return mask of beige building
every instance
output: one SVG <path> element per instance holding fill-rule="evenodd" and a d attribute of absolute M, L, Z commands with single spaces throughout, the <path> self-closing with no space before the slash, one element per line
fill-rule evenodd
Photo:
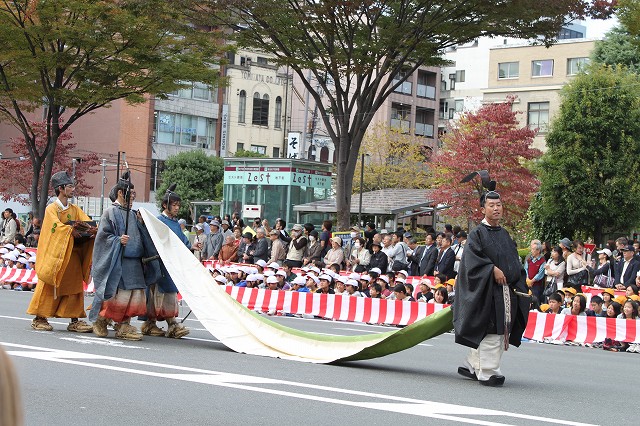
<path fill-rule="evenodd" d="M 539 130 L 534 142 L 534 147 L 545 150 L 545 138 L 549 130 L 549 125 L 560 107 L 559 90 L 575 76 L 588 61 L 595 44 L 594 39 L 576 39 L 572 40 L 562 40 L 549 48 L 538 45 L 507 45 L 490 48 L 488 86 L 484 91 L 483 102 L 503 101 L 508 95 L 517 95 L 513 108 L 520 112 L 520 123 Z"/>
<path fill-rule="evenodd" d="M 283 156 L 286 137 L 285 131 L 288 121 L 287 111 L 291 101 L 291 80 L 286 73 L 271 63 L 267 55 L 240 49 L 236 54 L 230 56 L 226 71 L 229 83 L 225 90 L 225 102 L 228 106 L 228 140 L 221 140 L 220 156 L 227 156 L 239 150 L 254 151 L 271 157 L 278 158 Z"/>

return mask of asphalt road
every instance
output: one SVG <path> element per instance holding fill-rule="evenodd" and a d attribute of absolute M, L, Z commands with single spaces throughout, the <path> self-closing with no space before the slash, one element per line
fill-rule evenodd
<path fill-rule="evenodd" d="M 503 388 L 487 388 L 457 375 L 456 371 L 467 349 L 455 344 L 452 334 L 445 334 L 403 352 L 375 360 L 346 363 L 341 365 L 317 365 L 234 353 L 222 345 L 190 315 L 185 324 L 192 330 L 188 337 L 180 340 L 146 336 L 141 342 L 124 342 L 111 337 L 100 339 L 91 334 L 77 334 L 66 331 L 67 319 L 51 320 L 54 332 L 38 332 L 30 328 L 30 318 L 25 313 L 31 294 L 0 290 L 0 344 L 11 354 L 18 372 L 28 425 L 154 425 L 177 424 L 200 425 L 406 425 L 471 423 L 476 424 L 611 424 L 637 424 L 636 410 L 623 401 L 634 401 L 640 355 L 574 347 L 526 343 L 505 353 L 502 370 L 507 379 Z M 296 328 L 322 333 L 346 335 L 386 331 L 390 328 L 343 322 L 277 317 L 277 321 Z M 188 312 L 188 307 L 182 307 L 182 316 Z"/>

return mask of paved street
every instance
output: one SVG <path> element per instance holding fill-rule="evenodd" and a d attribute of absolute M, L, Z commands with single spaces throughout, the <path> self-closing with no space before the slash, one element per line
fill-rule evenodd
<path fill-rule="evenodd" d="M 594 349 L 526 343 L 505 353 L 503 368 L 507 381 L 503 388 L 487 388 L 458 376 L 456 370 L 467 349 L 453 343 L 453 334 L 446 334 L 403 352 L 375 360 L 334 365 L 317 365 L 239 354 L 226 349 L 191 316 L 185 322 L 193 332 L 183 340 L 147 337 L 142 342 L 123 342 L 113 338 L 99 339 L 90 334 L 74 334 L 66 331 L 67 320 L 51 320 L 55 332 L 38 332 L 30 328 L 30 318 L 24 313 L 32 294 L 1 290 L 0 295 L 0 342 L 11 354 L 19 373 L 28 425 L 153 425 L 176 424 L 205 425 L 302 425 L 477 424 L 606 424 L 617 398 L 610 398 L 634 386 L 640 355 L 612 353 Z M 353 334 L 386 331 L 390 328 L 332 321 L 277 318 L 279 322 L 297 328 L 327 334 Z M 624 410 L 615 410 L 618 424 L 637 424 Z M 189 311 L 182 307 L 182 316 Z"/>

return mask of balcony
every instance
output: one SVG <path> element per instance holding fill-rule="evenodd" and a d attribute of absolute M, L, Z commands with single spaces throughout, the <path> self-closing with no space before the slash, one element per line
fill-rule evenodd
<path fill-rule="evenodd" d="M 415 128 L 415 135 L 421 136 L 428 137 L 432 138 L 434 135 L 434 127 L 432 124 L 422 123 L 416 123 Z"/>
<path fill-rule="evenodd" d="M 408 95 L 412 95 L 412 82 L 406 81 L 405 81 L 394 90 L 395 93 L 400 93 Z M 395 80 L 391 83 L 394 85 L 396 84 L 398 80 Z"/>
<path fill-rule="evenodd" d="M 411 122 L 407 120 L 393 119 L 391 119 L 391 123 L 390 124 L 392 128 L 398 129 L 403 133 L 409 133 L 411 124 Z"/>
<path fill-rule="evenodd" d="M 435 87 L 426 85 L 418 84 L 417 87 L 417 96 L 431 99 L 435 99 L 436 92 L 436 88 Z"/>

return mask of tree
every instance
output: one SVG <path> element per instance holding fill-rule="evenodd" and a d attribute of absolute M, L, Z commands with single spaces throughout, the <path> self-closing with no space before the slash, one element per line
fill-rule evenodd
<path fill-rule="evenodd" d="M 511 110 L 515 98 L 511 97 L 502 103 L 485 104 L 476 112 L 469 112 L 462 115 L 443 138 L 443 150 L 435 156 L 430 164 L 435 189 L 431 195 L 436 202 L 451 206 L 445 213 L 453 218 L 460 217 L 478 222 L 483 218 L 479 203 L 479 195 L 473 184 L 460 182 L 463 178 L 474 171 L 487 170 L 491 178 L 497 182 L 497 189 L 504 201 L 504 224 L 512 228 L 522 220 L 529 206 L 532 196 L 538 187 L 538 182 L 529 166 L 532 161 L 541 156 L 541 151 L 531 147 L 536 132 L 526 127 L 519 127 L 517 113 Z"/>
<path fill-rule="evenodd" d="M 272 54 L 279 65 L 287 66 L 300 78 L 319 109 L 320 116 L 337 152 L 336 196 L 338 229 L 348 228 L 353 179 L 363 137 L 374 115 L 391 93 L 421 66 L 437 66 L 443 63 L 442 52 L 447 47 L 471 41 L 481 36 L 509 36 L 525 38 L 541 38 L 548 43 L 552 41 L 567 18 L 610 11 L 610 1 L 594 1 L 558 0 L 545 2 L 542 8 L 537 0 L 488 1 L 484 0 L 441 0 L 426 2 L 411 0 L 373 0 L 355 1 L 333 0 L 308 1 L 254 0 L 219 0 L 238 13 L 231 22 L 241 29 L 235 33 L 240 45 L 253 47 Z"/>
<path fill-rule="evenodd" d="M 44 213 L 59 137 L 80 118 L 119 99 L 132 103 L 144 102 L 147 95 L 163 96 L 196 80 L 213 86 L 219 72 L 212 67 L 212 62 L 221 55 L 220 43 L 216 41 L 217 32 L 203 31 L 200 18 L 209 16 L 210 10 L 198 13 L 198 0 L 160 1 L 142 0 L 15 0 L 0 2 L 0 39 L 3 43 L 0 59 L 0 118 L 12 124 L 22 134 L 30 162 L 32 178 L 30 191 L 33 210 L 40 216 Z M 27 116 L 38 107 L 44 107 L 46 128 L 46 145 L 39 149 L 36 144 L 37 133 Z"/>
<path fill-rule="evenodd" d="M 596 63 L 613 66 L 621 65 L 632 71 L 636 72 L 640 71 L 640 36 L 633 36 L 623 27 L 618 27 L 614 28 L 606 34 L 604 39 L 596 41 L 594 49 L 591 56 L 592 60 Z"/>
<path fill-rule="evenodd" d="M 384 125 L 378 125 L 368 131 L 361 146 L 361 155 L 357 162 L 356 172 L 360 174 L 362 154 L 365 154 L 365 161 L 363 187 L 366 192 L 385 188 L 428 188 L 428 181 L 427 160 L 432 150 L 424 144 L 424 138 L 410 134 L 403 134 L 400 130 Z M 360 183 L 359 178 L 354 182 L 353 190 L 355 194 L 360 191 Z"/>
<path fill-rule="evenodd" d="M 242 150 L 237 150 L 234 154 L 233 156 L 237 158 L 268 158 L 267 154 L 262 154 L 254 151 Z"/>
<path fill-rule="evenodd" d="M 640 36 L 640 0 L 618 0 L 617 9 L 617 14 L 620 22 L 628 31 L 632 35 L 637 37 Z M 635 43 L 640 43 L 640 39 L 635 39 Z"/>
<path fill-rule="evenodd" d="M 26 205 L 32 203 L 29 195 L 32 188 L 32 177 L 29 173 L 25 163 L 30 156 L 24 138 L 16 138 L 11 140 L 10 147 L 13 153 L 9 158 L 5 158 L 2 162 L 2 175 L 0 179 L 0 191 L 2 200 L 7 201 L 11 199 Z M 72 142 L 66 142 L 72 139 L 71 133 L 67 130 L 59 136 L 54 155 L 53 166 L 55 170 L 67 170 L 71 176 L 73 159 L 79 159 L 75 168 L 75 177 L 77 185 L 75 196 L 86 196 L 92 187 L 86 184 L 84 178 L 86 174 L 91 172 L 101 162 L 95 153 L 84 154 L 81 156 L 72 154 L 77 144 Z M 31 122 L 30 126 L 34 131 L 35 138 L 34 140 L 36 152 L 42 153 L 47 145 L 47 139 L 46 122 Z M 42 174 L 45 170 L 40 170 L 41 175 L 39 181 L 39 186 L 43 184 Z M 42 189 L 38 187 L 38 193 Z"/>
<path fill-rule="evenodd" d="M 540 189 L 540 201 L 535 206 L 536 224 L 541 238 L 547 238 L 548 233 L 554 232 L 566 236 L 580 234 L 594 237 L 596 244 L 601 244 L 604 233 L 616 230 L 628 230 L 640 221 L 640 211 L 637 207 L 637 201 L 640 197 L 640 184 L 637 179 L 640 172 L 640 110 L 640 76 L 621 67 L 591 66 L 587 73 L 578 75 L 571 83 L 564 87 L 561 93 L 562 103 L 546 142 L 548 149 L 539 163 Z"/>
<path fill-rule="evenodd" d="M 168 187 L 173 183 L 177 183 L 176 193 L 180 195 L 182 201 L 179 216 L 183 218 L 190 218 L 189 201 L 216 200 L 216 186 L 223 180 L 224 170 L 224 161 L 219 157 L 207 156 L 202 150 L 194 150 L 180 153 L 168 158 L 165 163 L 165 168 L 162 174 L 162 183 L 157 192 L 157 206 L 162 209 L 162 199 Z"/>

